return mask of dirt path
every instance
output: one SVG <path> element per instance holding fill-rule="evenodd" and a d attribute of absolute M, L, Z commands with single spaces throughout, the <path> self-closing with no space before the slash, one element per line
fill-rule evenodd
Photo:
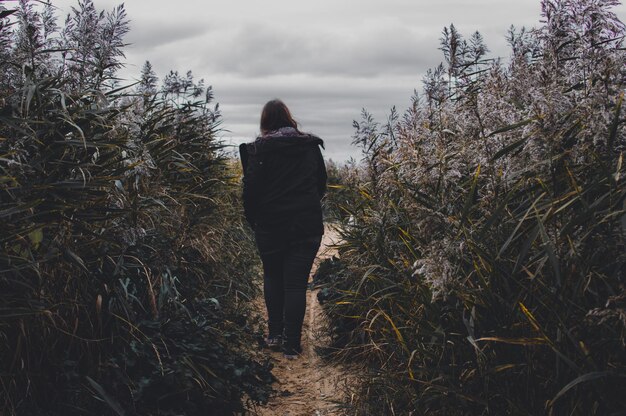
<path fill-rule="evenodd" d="M 317 300 L 317 290 L 308 290 L 307 295 L 307 310 L 303 327 L 303 335 L 302 339 L 303 353 L 301 357 L 296 360 L 286 360 L 281 353 L 268 351 L 275 365 L 273 372 L 278 380 L 274 385 L 277 395 L 270 400 L 268 404 L 257 409 L 257 414 L 261 416 L 340 415 L 338 404 L 344 401 L 344 387 L 347 379 L 340 369 L 324 362 L 315 351 L 315 346 L 323 344 L 319 339 L 323 322 L 323 316 L 321 308 Z M 324 259 L 332 256 L 336 251 L 331 246 L 336 243 L 338 238 L 336 232 L 327 228 L 311 274 L 313 275 L 319 263 Z"/>

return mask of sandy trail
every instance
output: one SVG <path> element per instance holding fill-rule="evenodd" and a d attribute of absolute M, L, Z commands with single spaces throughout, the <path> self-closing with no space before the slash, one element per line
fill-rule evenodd
<path fill-rule="evenodd" d="M 262 416 L 341 415 L 338 404 L 344 402 L 344 394 L 347 377 L 340 368 L 325 363 L 315 352 L 315 345 L 323 345 L 323 341 L 319 339 L 324 318 L 321 308 L 317 300 L 317 290 L 308 290 L 307 295 L 307 309 L 304 323 L 302 340 L 303 352 L 302 356 L 296 360 L 287 360 L 280 353 L 267 350 L 275 366 L 273 372 L 278 381 L 274 385 L 277 394 L 270 399 L 269 403 L 256 409 L 256 414 Z M 337 234 L 334 230 L 327 228 L 311 273 L 311 277 L 322 260 L 336 254 L 336 250 L 332 247 L 338 240 Z M 258 306 L 264 309 L 262 300 Z"/>

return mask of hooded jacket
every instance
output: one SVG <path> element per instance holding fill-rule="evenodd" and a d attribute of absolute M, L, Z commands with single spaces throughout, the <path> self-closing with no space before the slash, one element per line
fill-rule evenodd
<path fill-rule="evenodd" d="M 260 229 L 288 235 L 288 237 L 303 237 L 323 234 L 322 210 L 320 201 L 326 190 L 327 175 L 320 147 L 324 145 L 322 140 L 316 136 L 305 134 L 297 134 L 282 136 L 263 136 L 251 143 L 243 144 L 239 146 L 244 175 L 243 180 L 243 201 L 246 220 L 256 230 Z"/>

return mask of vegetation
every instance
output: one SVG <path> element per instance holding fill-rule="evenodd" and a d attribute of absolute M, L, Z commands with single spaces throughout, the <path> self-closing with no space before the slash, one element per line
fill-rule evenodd
<path fill-rule="evenodd" d="M 471 415 L 619 415 L 626 409 L 626 190 L 624 97 L 626 81 L 625 27 L 611 11 L 617 0 L 542 0 L 543 26 L 532 30 L 510 28 L 511 60 L 486 59 L 488 50 L 478 32 L 466 39 L 452 26 L 444 30 L 440 45 L 446 62 L 426 73 L 423 95 L 414 94 L 410 109 L 379 124 L 366 111 L 355 127 L 354 143 L 363 150 L 363 164 L 330 165 L 326 214 L 339 222 L 343 241 L 339 255 L 321 266 L 316 276 L 336 359 L 363 366 L 361 382 L 356 387 L 354 414 Z M 22 0 L 0 8 L 0 275 L 0 409 L 7 415 L 97 414 L 124 415 L 232 414 L 269 398 L 270 366 L 250 348 L 256 344 L 249 300 L 258 294 L 252 279 L 259 268 L 238 201 L 238 165 L 224 157 L 216 138 L 221 116 L 210 89 L 190 73 L 169 72 L 160 83 L 148 62 L 135 85 L 122 85 L 116 74 L 123 64 L 127 17 L 121 5 L 108 13 L 97 11 L 91 0 L 81 0 L 59 28 L 51 4 Z"/>
<path fill-rule="evenodd" d="M 393 109 L 386 124 L 378 124 L 366 111 L 355 127 L 354 143 L 363 149 L 363 164 L 345 172 L 344 194 L 334 210 L 342 210 L 340 259 L 327 267 L 324 302 L 337 359 L 364 365 L 354 414 L 471 415 L 618 415 L 626 409 L 624 386 L 626 382 L 626 189 L 624 159 L 626 143 L 623 103 L 626 78 L 626 57 L 623 46 L 624 26 L 610 10 L 618 1 L 542 0 L 543 26 L 532 30 L 511 28 L 508 40 L 511 47 L 510 61 L 485 59 L 487 49 L 478 33 L 465 40 L 453 26 L 445 29 L 440 43 L 446 61 L 425 76 L 423 96 L 414 95 L 411 107 L 402 116 Z"/>
<path fill-rule="evenodd" d="M 326 161 L 327 179 L 327 190 L 323 200 L 324 218 L 327 222 L 333 222 L 347 220 L 350 216 L 349 212 L 341 207 L 352 206 L 356 201 L 353 190 L 354 187 L 358 187 L 359 181 L 357 163 L 353 160 L 343 164 L 337 163 L 332 160 Z"/>
<path fill-rule="evenodd" d="M 248 301 L 257 294 L 252 279 L 257 269 L 252 240 L 242 222 L 235 167 L 222 156 L 214 135 L 219 130 L 220 114 L 211 92 L 189 72 L 184 76 L 171 71 L 160 85 L 148 62 L 135 86 L 122 86 L 115 73 L 123 64 L 124 35 L 128 32 L 128 20 L 122 5 L 107 13 L 96 10 L 91 0 L 80 0 L 61 28 L 57 26 L 53 6 L 20 0 L 14 11 L 0 6 L 0 333 L 0 407 L 6 415 L 98 414 L 127 415 L 230 414 L 269 397 L 270 367 L 250 350 L 255 345 Z"/>

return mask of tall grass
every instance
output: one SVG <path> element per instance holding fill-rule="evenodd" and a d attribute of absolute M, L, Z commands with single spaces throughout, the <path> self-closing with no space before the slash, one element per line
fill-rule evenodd
<path fill-rule="evenodd" d="M 246 401 L 266 401 L 271 379 L 269 368 L 249 347 L 255 344 L 247 302 L 257 293 L 252 278 L 257 269 L 252 240 L 242 223 L 235 168 L 222 155 L 215 137 L 221 120 L 210 90 L 190 75 L 169 74 L 160 86 L 147 64 L 139 84 L 124 88 L 114 76 L 121 63 L 123 39 L 128 23 L 122 6 L 101 15 L 90 1 L 80 1 L 63 30 L 56 28 L 51 6 L 42 9 L 24 0 L 15 11 L 3 10 L 0 31 L 1 55 L 0 135 L 0 306 L 0 407 L 6 415 L 69 414 L 161 415 L 180 414 L 228 414 L 245 409 Z"/>
<path fill-rule="evenodd" d="M 338 359 L 363 363 L 363 378 L 354 410 L 355 414 L 470 415 L 618 415 L 625 410 L 626 356 L 625 283 L 626 187 L 623 162 L 625 146 L 623 106 L 625 56 L 623 46 L 624 26 L 610 10 L 616 2 L 542 1 L 544 26 L 531 31 L 512 29 L 508 39 L 513 51 L 510 62 L 487 60 L 475 48 L 477 36 L 466 42 L 453 28 L 444 32 L 442 47 L 447 63 L 427 74 L 423 96 L 414 98 L 406 114 L 392 113 L 383 126 L 366 113 L 356 125 L 355 142 L 364 149 L 358 187 L 340 208 L 352 215 L 341 224 L 344 244 L 340 249 L 341 267 L 327 288 L 333 301 L 325 303 Z"/>

